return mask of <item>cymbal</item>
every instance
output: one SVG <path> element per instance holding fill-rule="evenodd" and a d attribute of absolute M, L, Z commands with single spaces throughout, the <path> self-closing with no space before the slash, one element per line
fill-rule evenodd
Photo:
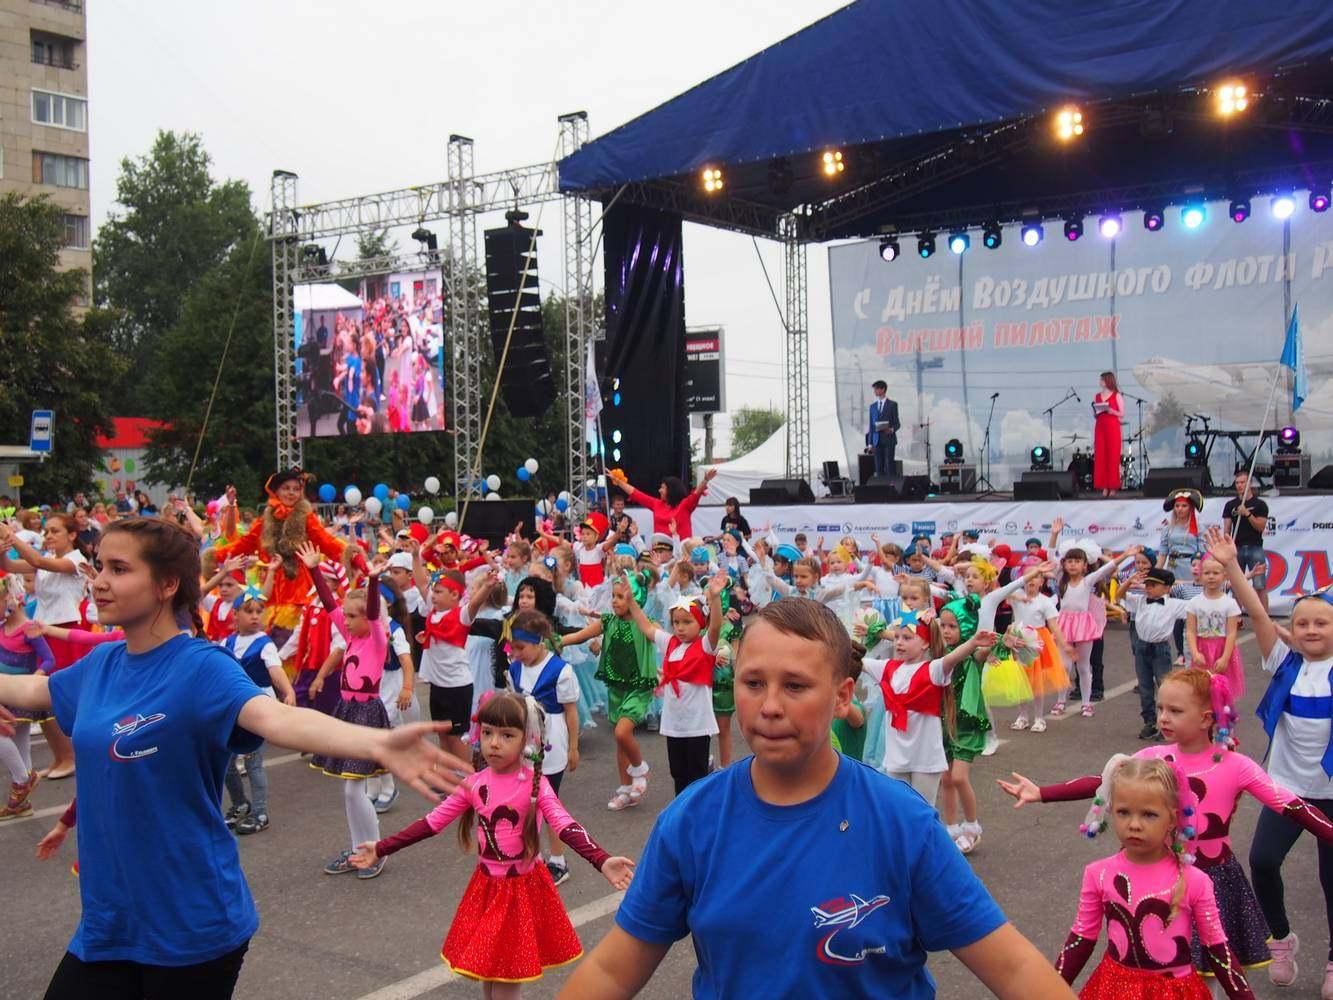
<path fill-rule="evenodd" d="M 1069 444 L 1080 440 L 1087 440 L 1083 436 L 1077 433 L 1073 433 L 1065 436 L 1065 439 Z"/>

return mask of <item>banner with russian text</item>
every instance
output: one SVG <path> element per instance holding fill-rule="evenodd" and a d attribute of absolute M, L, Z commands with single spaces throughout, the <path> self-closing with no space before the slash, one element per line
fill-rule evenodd
<path fill-rule="evenodd" d="M 1185 230 L 1177 209 L 1168 210 L 1163 231 L 1146 232 L 1139 213 L 1125 213 L 1123 234 L 1111 241 L 1097 235 L 1097 219 L 1089 216 L 1082 239 L 1067 241 L 1058 221 L 1045 223 L 1045 239 L 1035 247 L 1024 246 L 1017 226 L 1004 228 L 1002 246 L 988 251 L 976 232 L 963 255 L 950 253 L 944 233 L 932 258 L 922 259 L 913 237 L 904 237 L 897 261 L 882 261 L 876 240 L 829 248 L 830 289 L 839 419 L 848 463 L 863 449 L 873 380 L 884 378 L 902 414 L 898 453 L 908 474 L 925 472 L 928 432 L 933 472 L 950 437 L 961 441 L 969 463 L 980 458 L 988 420 L 990 480 L 1004 489 L 1027 467 L 1033 445 L 1052 445 L 1057 467 L 1066 467 L 1076 452 L 1091 453 L 1093 417 L 1090 407 L 1102 370 L 1115 372 L 1122 390 L 1145 401 L 1125 400 L 1122 442 L 1144 430 L 1149 466 L 1183 465 L 1187 415 L 1205 416 L 1212 430 L 1259 430 L 1274 373 L 1282 379 L 1269 429 L 1295 423 L 1316 470 L 1333 459 L 1333 213 L 1312 213 L 1298 192 L 1298 210 L 1286 225 L 1272 218 L 1267 198 L 1255 198 L 1253 216 L 1241 225 L 1231 222 L 1225 203 L 1209 203 L 1205 225 Z M 1286 373 L 1277 372 L 1287 319 L 1298 302 L 1309 376 L 1310 396 L 1293 418 Z M 1213 479 L 1228 483 L 1233 469 L 1258 442 L 1258 437 L 1220 438 L 1211 450 Z M 1138 457 L 1137 444 L 1124 443 L 1123 454 Z M 1264 445 L 1259 462 L 1268 463 L 1272 446 Z"/>

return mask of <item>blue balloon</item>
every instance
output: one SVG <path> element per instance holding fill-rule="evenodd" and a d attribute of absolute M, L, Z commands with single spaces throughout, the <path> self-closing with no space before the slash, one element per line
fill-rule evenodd
<path fill-rule="evenodd" d="M 336 489 L 334 485 L 327 483 L 320 485 L 318 491 L 318 496 L 321 502 L 325 503 L 329 503 L 333 502 L 336 496 Z"/>
<path fill-rule="evenodd" d="M 380 483 L 375 485 L 372 491 L 373 495 L 382 502 L 386 502 L 389 498 L 390 489 L 386 484 Z"/>
<path fill-rule="evenodd" d="M 558 498 L 555 503 L 556 509 L 561 512 L 566 511 L 569 505 L 567 500 L 563 498 Z"/>
<path fill-rule="evenodd" d="M 525 467 L 519 466 L 516 472 L 517 478 L 521 481 L 526 482 L 530 480 L 531 475 Z"/>
<path fill-rule="evenodd" d="M 406 511 L 410 508 L 411 501 L 410 498 L 407 494 L 400 493 L 396 498 L 395 502 L 398 509 Z"/>

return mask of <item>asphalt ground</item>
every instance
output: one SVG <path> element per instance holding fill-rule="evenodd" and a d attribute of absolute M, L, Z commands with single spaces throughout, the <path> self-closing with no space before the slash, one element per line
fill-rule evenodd
<path fill-rule="evenodd" d="M 272 825 L 266 832 L 241 839 L 240 854 L 263 920 L 245 961 L 236 996 L 282 1000 L 403 1000 L 476 996 L 477 984 L 452 978 L 438 958 L 440 945 L 476 859 L 461 852 L 451 832 L 391 857 L 377 880 L 322 875 L 322 864 L 348 844 L 340 783 L 313 771 L 296 754 L 268 747 Z M 1111 752 L 1137 750 L 1140 724 L 1126 631 L 1113 627 L 1106 637 L 1106 698 L 1093 718 L 1052 719 L 1045 734 L 1010 733 L 1004 713 L 999 753 L 977 761 L 973 772 L 985 835 L 970 862 L 1014 924 L 1048 956 L 1057 954 L 1075 914 L 1083 865 L 1116 849 L 1110 836 L 1090 843 L 1076 833 L 1084 811 L 1080 804 L 1013 807 L 994 782 L 1014 769 L 1044 783 L 1099 771 Z M 23 903 L 10 909 L 3 940 L 4 997 L 39 998 L 76 925 L 80 910 L 77 879 L 70 874 L 75 839 L 71 836 L 57 862 L 36 862 L 32 848 L 60 815 L 76 788 L 68 781 L 43 783 L 34 794 L 35 818 L 0 823 L 0 847 L 8 871 L 7 882 Z M 604 808 L 613 786 L 614 745 L 604 724 L 582 734 L 582 765 L 563 783 L 562 801 L 611 852 L 638 856 L 657 812 L 671 796 L 664 740 L 655 734 L 641 734 L 642 747 L 654 770 L 645 804 L 614 815 Z M 1268 998 L 1318 997 L 1328 940 L 1312 838 L 1302 836 L 1284 868 L 1291 922 L 1303 941 L 1296 987 L 1274 989 L 1261 968 L 1251 975 L 1258 996 Z M 572 854 L 573 878 L 559 889 L 587 950 L 609 930 L 618 897 L 602 877 Z M 688 997 L 695 961 L 688 940 L 675 945 L 641 996 L 656 998 Z M 1252 636 L 1241 634 L 1250 681 L 1239 730 L 1243 751 L 1259 755 L 1266 742 L 1252 711 L 1264 687 Z M 986 992 L 952 956 L 944 953 L 929 960 L 942 999 L 986 996 Z M 392 833 L 428 811 L 425 801 L 405 791 L 391 812 L 381 817 L 382 833 Z M 1244 861 L 1260 807 L 1246 797 L 1231 828 L 1237 853 Z M 524 988 L 526 998 L 552 998 L 570 972 L 566 968 Z M 34 750 L 39 766 L 50 758 L 40 742 Z"/>

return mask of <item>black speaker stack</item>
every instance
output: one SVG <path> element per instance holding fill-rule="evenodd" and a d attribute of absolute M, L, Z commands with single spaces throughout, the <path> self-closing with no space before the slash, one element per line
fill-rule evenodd
<path fill-rule="evenodd" d="M 508 338 L 509 346 L 500 375 L 502 393 L 510 413 L 517 417 L 535 417 L 545 412 L 554 401 L 555 395 L 540 303 L 534 231 L 516 224 L 485 231 L 486 278 L 492 347 L 498 367 Z M 508 333 L 513 322 L 512 338 Z"/>

